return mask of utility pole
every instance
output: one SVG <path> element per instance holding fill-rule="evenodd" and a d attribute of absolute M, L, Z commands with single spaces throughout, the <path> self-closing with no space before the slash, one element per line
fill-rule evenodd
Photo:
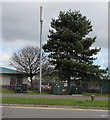
<path fill-rule="evenodd" d="M 43 9 L 41 5 L 40 7 L 40 80 L 39 91 L 41 94 L 41 90 L 42 80 L 42 31 L 43 17 Z"/>

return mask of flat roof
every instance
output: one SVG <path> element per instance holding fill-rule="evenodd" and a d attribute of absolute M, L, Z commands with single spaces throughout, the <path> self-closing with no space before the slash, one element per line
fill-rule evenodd
<path fill-rule="evenodd" d="M 25 74 L 27 73 L 20 72 L 16 70 L 11 69 L 3 67 L 0 67 L 0 74 Z"/>

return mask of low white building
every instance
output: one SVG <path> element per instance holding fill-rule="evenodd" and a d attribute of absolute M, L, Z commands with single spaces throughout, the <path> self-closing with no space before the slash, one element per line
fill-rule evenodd
<path fill-rule="evenodd" d="M 22 73 L 15 70 L 10 69 L 8 68 L 0 67 L 0 86 L 4 88 L 12 88 L 10 89 L 16 88 L 14 87 L 18 84 L 28 84 L 28 78 L 26 73 Z"/>

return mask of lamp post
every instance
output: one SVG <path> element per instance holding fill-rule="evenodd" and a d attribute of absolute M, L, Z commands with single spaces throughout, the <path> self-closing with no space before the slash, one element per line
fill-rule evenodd
<path fill-rule="evenodd" d="M 41 5 L 40 7 L 40 80 L 39 91 L 41 94 L 41 90 L 42 80 L 42 31 L 43 17 L 43 9 Z"/>

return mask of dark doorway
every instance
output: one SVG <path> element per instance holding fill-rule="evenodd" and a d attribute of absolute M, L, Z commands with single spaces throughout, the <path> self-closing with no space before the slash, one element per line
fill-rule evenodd
<path fill-rule="evenodd" d="M 17 76 L 17 83 L 15 84 L 22 84 L 23 82 L 23 76 Z"/>

